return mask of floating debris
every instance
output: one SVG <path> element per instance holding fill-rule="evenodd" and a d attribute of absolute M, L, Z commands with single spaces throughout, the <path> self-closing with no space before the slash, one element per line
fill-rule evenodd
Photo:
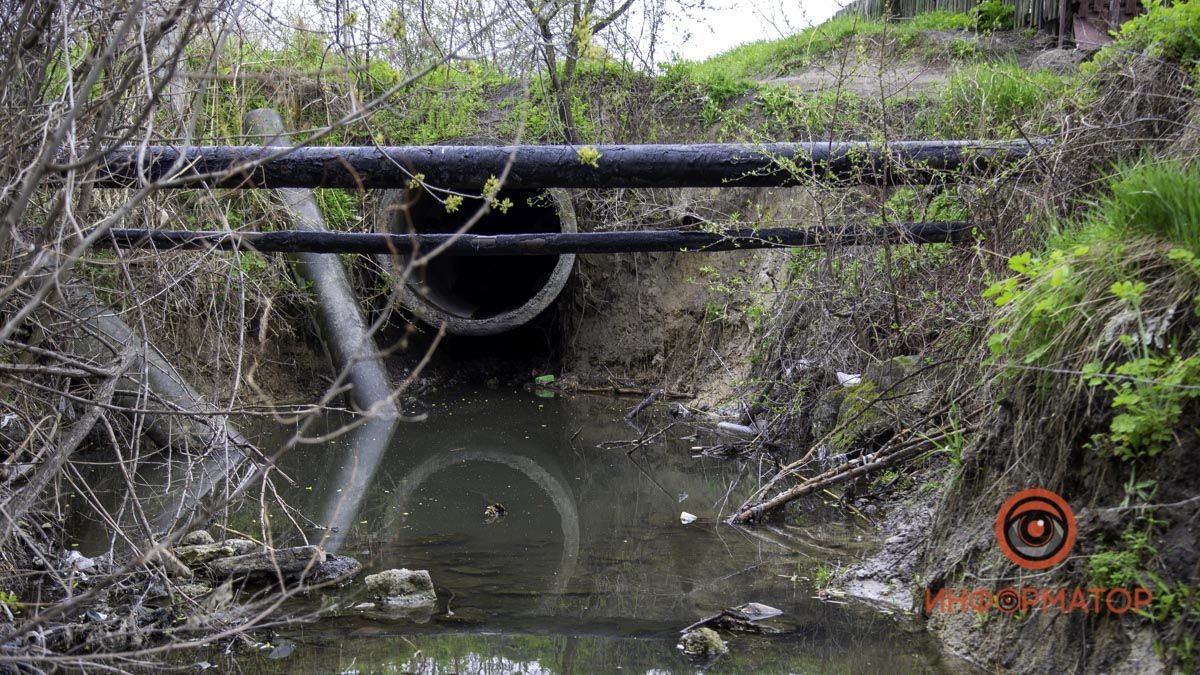
<path fill-rule="evenodd" d="M 484 517 L 485 523 L 491 524 L 496 522 L 505 516 L 507 512 L 505 507 L 499 503 L 494 503 L 486 506 L 484 510 Z"/>
<path fill-rule="evenodd" d="M 779 616 L 783 614 L 782 610 L 759 603 L 749 602 L 739 606 L 725 609 L 718 613 L 704 618 L 684 628 L 682 632 L 692 631 L 704 626 L 711 626 L 734 632 L 742 632 L 772 635 L 784 632 L 778 628 L 757 623 L 761 621 Z"/>
<path fill-rule="evenodd" d="M 763 604 L 754 602 L 750 602 L 725 611 L 736 613 L 741 618 L 751 621 L 758 621 L 776 617 L 783 614 L 782 610 Z"/>

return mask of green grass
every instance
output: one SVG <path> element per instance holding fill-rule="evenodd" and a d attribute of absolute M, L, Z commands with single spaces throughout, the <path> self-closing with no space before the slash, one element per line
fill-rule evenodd
<path fill-rule="evenodd" d="M 851 38 L 880 33 L 885 27 L 882 22 L 865 20 L 856 16 L 832 19 L 821 25 L 807 28 L 793 35 L 778 39 L 753 41 L 699 62 L 682 62 L 673 67 L 684 67 L 693 79 L 706 83 L 719 80 L 738 81 L 778 76 L 828 54 Z"/>
<path fill-rule="evenodd" d="M 854 38 L 877 35 L 886 31 L 899 37 L 901 45 L 911 44 L 917 34 L 932 30 L 960 30 L 973 28 L 977 20 L 969 14 L 944 11 L 936 11 L 919 15 L 909 20 L 892 24 L 865 19 L 856 15 L 837 17 L 817 26 L 809 27 L 795 34 L 778 39 L 753 41 L 699 62 L 682 62 L 694 79 L 703 82 L 753 80 L 781 75 L 829 54 Z"/>
<path fill-rule="evenodd" d="M 1200 257 L 1200 170 L 1174 162 L 1158 162 L 1146 161 L 1137 166 L 1120 168 L 1110 180 L 1109 187 L 1111 197 L 1098 201 L 1088 220 L 1088 225 L 1101 231 L 1102 235 L 1116 239 L 1149 235 L 1183 247 Z"/>
<path fill-rule="evenodd" d="M 328 226 L 333 229 L 345 229 L 357 218 L 358 198 L 354 191 L 339 189 L 317 189 L 312 192 L 316 201 Z"/>
<path fill-rule="evenodd" d="M 970 14 L 940 10 L 919 14 L 906 21 L 901 25 L 910 30 L 924 31 L 937 30 L 966 30 L 975 29 L 976 21 Z"/>
<path fill-rule="evenodd" d="M 213 142 L 228 142 L 243 134 L 242 117 L 249 110 L 260 107 L 276 108 L 296 141 L 305 139 L 309 130 L 325 127 L 349 111 L 350 100 L 369 101 L 385 93 L 403 81 L 406 76 L 383 59 L 358 60 L 327 49 L 319 37 L 298 31 L 280 48 L 267 48 L 248 39 L 235 42 L 226 51 L 216 71 L 225 77 L 213 81 L 198 128 L 202 135 Z M 487 106 L 487 93 L 508 81 L 497 70 L 471 60 L 439 68 L 390 97 L 386 105 L 372 114 L 368 121 L 343 127 L 324 137 L 321 144 L 404 143 L 420 144 L 478 133 L 480 119 Z"/>
<path fill-rule="evenodd" d="M 940 121 L 945 131 L 965 137 L 1011 137 L 1049 132 L 1057 123 L 1058 113 L 1071 102 L 1077 91 L 1068 79 L 1047 71 L 1028 72 L 1013 61 L 997 63 L 983 63 L 967 66 L 956 71 L 947 83 L 942 97 Z"/>
<path fill-rule="evenodd" d="M 1018 275 L 994 284 L 986 293 L 1000 307 L 988 345 L 1007 377 L 1047 391 L 1061 382 L 1061 372 L 1076 373 L 1073 386 L 1087 386 L 1100 401 L 1108 401 L 1109 431 L 1092 436 L 1090 446 L 1102 454 L 1130 461 L 1158 455 L 1174 441 L 1175 428 L 1200 396 L 1200 390 L 1184 386 L 1200 377 L 1200 343 L 1175 308 L 1191 306 L 1200 310 L 1200 171 L 1175 162 L 1147 163 L 1120 169 L 1110 182 L 1108 193 L 1095 201 L 1082 217 L 1058 225 L 1045 252 L 1014 255 L 1008 265 Z"/>
<path fill-rule="evenodd" d="M 510 139 L 520 135 L 524 142 L 542 142 L 557 138 L 559 123 L 546 93 L 539 89 L 533 89 L 529 96 L 505 100 L 500 105 L 508 108 L 507 114 L 498 126 L 496 131 L 501 138 Z M 585 143 L 596 142 L 599 132 L 591 114 L 591 105 L 587 96 L 578 93 L 571 98 L 572 117 L 578 134 Z M 602 74 L 580 73 L 580 79 L 585 80 L 605 76 Z"/>
<path fill-rule="evenodd" d="M 857 94 L 847 91 L 828 90 L 815 93 L 805 93 L 786 86 L 763 86 L 759 91 L 756 101 L 771 129 L 785 133 L 796 132 L 818 134 L 834 129 L 840 129 L 868 119 L 874 111 L 870 110 L 872 103 Z"/>

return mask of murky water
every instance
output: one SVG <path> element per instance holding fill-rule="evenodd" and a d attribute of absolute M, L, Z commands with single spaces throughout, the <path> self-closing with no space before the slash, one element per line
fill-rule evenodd
<path fill-rule="evenodd" d="M 296 484 L 280 494 L 297 512 L 313 518 L 306 528 L 312 541 L 322 538 L 322 526 L 336 527 L 325 544 L 361 560 L 371 571 L 403 567 L 429 570 L 440 598 L 436 610 L 410 618 L 388 618 L 347 609 L 357 603 L 360 583 L 307 600 L 313 607 L 334 602 L 345 610 L 281 632 L 271 642 L 286 648 L 261 654 L 207 655 L 208 660 L 254 672 L 570 673 L 577 672 L 694 672 L 697 668 L 675 649 L 680 629 L 702 617 L 748 601 L 767 603 L 785 612 L 774 624 L 785 631 L 775 636 L 728 635 L 730 653 L 708 668 L 711 672 L 936 672 L 946 667 L 918 627 L 867 607 L 816 600 L 816 582 L 828 568 L 860 556 L 864 530 L 840 520 L 808 527 L 735 529 L 719 521 L 748 492 L 755 469 L 732 461 L 693 456 L 692 447 L 709 441 L 681 423 L 630 455 L 625 447 L 597 447 L 603 442 L 639 438 L 622 417 L 630 402 L 597 397 L 545 398 L 523 391 L 470 391 L 431 403 L 425 421 L 401 423 L 392 435 L 372 429 L 296 448 L 280 464 Z M 502 505 L 505 514 L 496 520 L 484 513 L 489 505 Z M 379 457 L 363 457 L 383 434 Z M 699 516 L 691 525 L 680 524 L 682 510 Z M 346 420 L 330 416 L 323 424 L 330 430 Z M 253 514 L 244 514 L 245 528 L 256 528 Z"/>

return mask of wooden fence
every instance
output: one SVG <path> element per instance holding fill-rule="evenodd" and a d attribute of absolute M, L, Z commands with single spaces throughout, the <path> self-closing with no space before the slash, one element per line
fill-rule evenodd
<path fill-rule="evenodd" d="M 978 0 L 856 0 L 838 12 L 837 16 L 857 14 L 869 19 L 878 19 L 886 15 L 899 19 L 910 18 L 919 14 L 940 10 L 959 12 L 968 12 L 979 4 Z M 1017 27 L 1056 28 L 1059 11 L 1059 0 L 1005 0 L 1005 4 L 1016 7 L 1015 22 Z"/>

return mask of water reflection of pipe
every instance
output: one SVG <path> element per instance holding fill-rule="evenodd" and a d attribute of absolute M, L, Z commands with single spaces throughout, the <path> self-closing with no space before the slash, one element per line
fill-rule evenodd
<path fill-rule="evenodd" d="M 362 424 L 347 434 L 352 454 L 346 459 L 336 483 L 340 490 L 326 505 L 323 524 L 330 528 L 323 547 L 331 553 L 338 550 L 361 506 L 369 485 L 389 445 L 399 417 L 383 362 L 374 342 L 369 325 L 361 313 L 359 300 L 340 261 L 336 258 L 309 253 L 296 255 L 297 270 L 312 286 L 317 299 L 324 338 L 336 368 L 345 374 L 351 386 L 351 401 L 368 415 Z M 279 189 L 278 194 L 290 213 L 295 231 L 324 232 L 328 230 L 311 189 Z M 249 111 L 244 118 L 246 126 L 254 132 L 263 135 L 265 145 L 291 146 L 279 113 L 266 108 Z"/>
<path fill-rule="evenodd" d="M 348 457 L 334 483 L 341 492 L 334 491 L 326 504 L 321 522 L 328 528 L 328 534 L 324 542 L 324 549 L 329 552 L 336 552 L 344 542 L 358 514 L 382 458 L 388 449 L 400 418 L 393 414 L 377 414 L 366 420 L 361 426 L 349 433 L 346 438 L 353 455 Z"/>
<path fill-rule="evenodd" d="M 563 482 L 530 458 L 498 450 L 465 450 L 457 452 L 434 456 L 421 463 L 400 479 L 407 487 L 400 494 L 394 513 L 408 512 L 407 501 L 422 483 L 435 473 L 459 465 L 477 462 L 487 462 L 501 464 L 522 473 L 547 494 L 559 515 L 564 542 L 555 588 L 542 599 L 539 609 L 546 611 L 552 602 L 560 598 L 574 575 L 578 560 L 580 543 L 580 520 L 576 501 L 572 493 Z M 395 529 L 390 522 L 387 530 Z"/>

